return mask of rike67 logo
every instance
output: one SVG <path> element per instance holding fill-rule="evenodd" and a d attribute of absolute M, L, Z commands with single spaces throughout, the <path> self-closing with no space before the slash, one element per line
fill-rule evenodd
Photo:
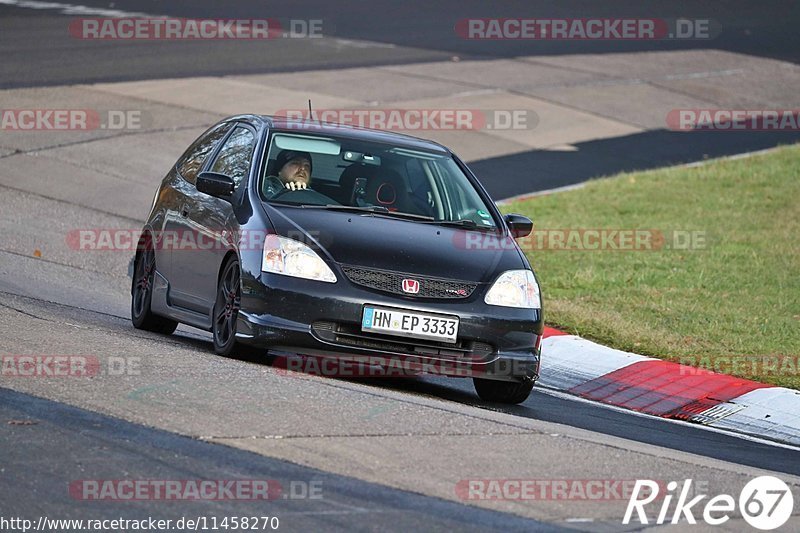
<path fill-rule="evenodd" d="M 700 513 L 704 522 L 710 525 L 721 525 L 728 521 L 736 510 L 737 501 L 731 495 L 723 494 L 712 497 L 701 506 L 701 504 L 709 495 L 701 494 L 689 499 L 692 491 L 692 479 L 686 479 L 677 495 L 678 482 L 672 481 L 666 484 L 666 494 L 659 494 L 663 484 L 650 480 L 636 480 L 622 523 L 630 524 L 634 514 L 641 524 L 650 524 L 645 507 L 658 499 L 663 499 L 655 524 L 662 525 L 666 523 L 677 524 L 684 518 L 688 524 L 696 524 L 697 520 L 694 513 Z M 760 476 L 748 482 L 744 487 L 738 497 L 738 505 L 740 514 L 749 525 L 760 530 L 774 530 L 785 524 L 792 514 L 794 505 L 792 492 L 787 484 L 774 476 Z M 670 517 L 670 508 L 674 495 L 678 496 L 676 505 Z"/>

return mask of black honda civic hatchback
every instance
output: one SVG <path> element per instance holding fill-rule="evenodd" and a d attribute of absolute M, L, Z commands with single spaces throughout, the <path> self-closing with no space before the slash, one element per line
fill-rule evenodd
<path fill-rule="evenodd" d="M 471 171 L 452 152 L 437 143 L 394 133 L 277 117 L 242 115 L 220 121 L 192 143 L 162 181 L 141 235 L 134 262 L 131 311 L 134 327 L 169 334 L 180 322 L 212 332 L 214 348 L 220 356 L 254 348 L 266 354 L 296 354 L 338 361 L 360 361 L 372 365 L 472 378 L 478 395 L 484 400 L 506 403 L 524 402 L 538 377 L 543 320 L 539 284 L 529 263 L 514 239 L 532 231 L 532 221 L 519 215 L 502 215 Z"/>

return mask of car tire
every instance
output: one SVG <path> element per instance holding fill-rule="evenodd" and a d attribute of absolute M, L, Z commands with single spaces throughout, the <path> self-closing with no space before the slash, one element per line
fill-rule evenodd
<path fill-rule="evenodd" d="M 236 325 L 241 297 L 241 276 L 239 262 L 236 257 L 231 257 L 225 264 L 218 282 L 215 302 L 212 313 L 212 331 L 214 350 L 218 355 L 231 356 L 237 348 L 236 335 Z"/>
<path fill-rule="evenodd" d="M 155 254 L 152 242 L 149 236 L 145 238 L 143 250 L 137 254 L 134 263 L 131 292 L 131 321 L 135 328 L 167 335 L 173 333 L 178 326 L 178 322 L 152 313 L 151 304 L 156 269 Z"/>
<path fill-rule="evenodd" d="M 492 402 L 508 404 L 518 404 L 524 402 L 530 394 L 534 385 L 533 381 L 529 380 L 518 382 L 513 382 L 492 380 L 481 378 L 473 378 L 474 387 L 478 395 L 482 400 Z"/>

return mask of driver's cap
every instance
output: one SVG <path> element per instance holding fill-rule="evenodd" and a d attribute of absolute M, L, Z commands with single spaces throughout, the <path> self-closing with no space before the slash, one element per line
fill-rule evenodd
<path fill-rule="evenodd" d="M 278 155 L 275 162 L 276 166 L 275 166 L 277 173 L 281 170 L 285 164 L 295 159 L 302 158 L 308 161 L 311 169 L 313 172 L 313 160 L 308 152 L 291 150 L 282 150 Z"/>

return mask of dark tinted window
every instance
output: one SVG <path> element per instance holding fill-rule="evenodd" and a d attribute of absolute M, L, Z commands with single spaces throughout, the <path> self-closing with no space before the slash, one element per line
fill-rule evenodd
<path fill-rule="evenodd" d="M 245 127 L 238 126 L 228 138 L 218 154 L 216 159 L 210 170 L 216 172 L 226 175 L 234 179 L 237 187 L 249 173 L 250 166 L 255 145 L 255 136 L 253 132 Z"/>
<path fill-rule="evenodd" d="M 214 127 L 196 140 L 186 151 L 177 164 L 178 170 L 182 177 L 191 183 L 195 183 L 196 176 L 207 157 L 213 150 L 217 143 L 227 132 L 231 126 L 228 122 Z"/>
<path fill-rule="evenodd" d="M 450 154 L 435 149 L 431 151 L 357 138 L 314 135 L 290 132 L 274 132 L 267 153 L 268 160 L 276 161 L 283 150 L 306 152 L 312 160 L 313 172 L 308 187 L 317 194 L 295 194 L 283 191 L 268 179 L 279 172 L 262 177 L 261 190 L 265 199 L 271 202 L 278 193 L 282 195 L 273 201 L 280 203 L 318 205 L 338 203 L 355 207 L 382 207 L 391 212 L 429 217 L 431 221 L 466 222 L 465 227 L 473 226 L 494 230 L 497 226 L 491 210 L 469 179 Z"/>

